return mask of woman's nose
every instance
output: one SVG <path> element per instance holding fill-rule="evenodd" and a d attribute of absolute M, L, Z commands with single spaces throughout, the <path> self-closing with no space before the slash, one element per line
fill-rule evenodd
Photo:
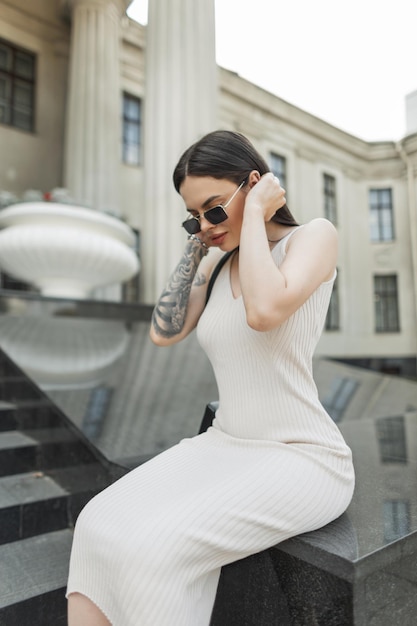
<path fill-rule="evenodd" d="M 205 232 L 209 230 L 209 229 L 213 227 L 213 224 L 206 219 L 203 213 L 200 217 L 199 221 L 200 223 L 200 228 L 201 232 Z"/>

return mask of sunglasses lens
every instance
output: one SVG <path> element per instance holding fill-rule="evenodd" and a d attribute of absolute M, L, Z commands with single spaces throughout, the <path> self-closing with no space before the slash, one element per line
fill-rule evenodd
<path fill-rule="evenodd" d="M 224 208 L 220 204 L 208 210 L 204 214 L 204 218 L 212 224 L 216 225 L 228 219 L 228 216 Z M 200 221 L 195 218 L 189 218 L 182 223 L 182 225 L 189 234 L 196 234 L 201 231 Z"/>
<path fill-rule="evenodd" d="M 198 220 L 194 218 L 192 218 L 185 220 L 182 224 L 182 225 L 189 234 L 197 234 L 201 229 L 200 225 L 199 220 Z"/>
<path fill-rule="evenodd" d="M 218 224 L 226 220 L 228 217 L 227 213 L 221 205 L 218 205 L 208 210 L 204 213 L 204 217 L 212 224 Z"/>

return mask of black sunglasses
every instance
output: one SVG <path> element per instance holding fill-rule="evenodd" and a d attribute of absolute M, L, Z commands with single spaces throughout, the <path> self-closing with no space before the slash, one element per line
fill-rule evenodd
<path fill-rule="evenodd" d="M 225 210 L 229 205 L 245 183 L 246 178 L 237 188 L 229 200 L 223 205 L 219 204 L 207 210 L 202 214 L 205 219 L 212 224 L 216 225 L 228 219 L 228 215 Z M 201 224 L 200 226 L 201 215 L 197 216 L 193 216 L 184 221 L 182 225 L 189 234 L 195 234 L 201 231 Z"/>

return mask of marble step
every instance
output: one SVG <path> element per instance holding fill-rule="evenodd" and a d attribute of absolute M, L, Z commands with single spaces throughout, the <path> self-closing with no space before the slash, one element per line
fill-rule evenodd
<path fill-rule="evenodd" d="M 4 402 L 12 402 L 26 400 L 35 400 L 43 396 L 33 383 L 19 374 L 5 378 L 0 378 L 0 399 Z"/>
<path fill-rule="evenodd" d="M 107 486 L 111 481 L 108 474 L 99 463 L 91 464 L 52 470 L 47 472 L 31 472 L 0 478 L 0 544 L 16 541 L 32 536 L 65 528 L 72 527 L 82 507 L 97 493 Z"/>
<path fill-rule="evenodd" d="M 80 463 L 87 463 L 96 461 L 96 457 L 68 428 L 62 427 L 57 428 L 35 429 L 30 429 L 22 431 L 6 431 L 0 432 L 0 476 L 4 476 L 33 471 L 40 471 L 56 467 L 62 467 L 74 465 Z"/>
<path fill-rule="evenodd" d="M 6 357 L 4 353 L 0 349 L 0 378 L 7 378 L 16 376 L 17 373 L 20 373 L 20 371 L 15 364 Z"/>
<path fill-rule="evenodd" d="M 49 400 L 42 398 L 30 400 L 9 402 L 0 401 L 0 434 L 2 431 L 15 430 L 34 429 L 41 428 L 41 429 L 54 427 L 62 424 L 62 418 L 59 413 Z"/>
<path fill-rule="evenodd" d="M 66 608 L 65 591 L 67 579 L 69 559 L 72 541 L 72 532 L 69 528 L 29 538 L 21 541 L 0 546 L 0 561 L 1 565 L 0 588 L 0 626 L 66 626 Z"/>

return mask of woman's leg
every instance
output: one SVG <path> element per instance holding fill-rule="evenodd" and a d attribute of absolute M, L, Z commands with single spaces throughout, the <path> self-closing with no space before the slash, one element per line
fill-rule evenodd
<path fill-rule="evenodd" d="M 111 626 L 111 624 L 97 606 L 85 596 L 79 593 L 71 593 L 68 598 L 68 626 Z"/>
<path fill-rule="evenodd" d="M 181 443 L 129 473 L 93 499 L 81 513 L 76 523 L 67 594 L 81 592 L 94 601 L 116 626 L 208 626 L 215 597 L 220 568 L 226 564 L 267 548 L 294 535 L 320 527 L 341 514 L 350 499 L 352 486 L 346 468 L 351 463 L 336 456 L 333 467 L 322 462 L 322 452 L 315 454 L 294 445 L 236 440 L 210 429 L 207 433 Z M 108 626 L 108 622 L 77 621 L 75 617 L 69 626 Z"/>

